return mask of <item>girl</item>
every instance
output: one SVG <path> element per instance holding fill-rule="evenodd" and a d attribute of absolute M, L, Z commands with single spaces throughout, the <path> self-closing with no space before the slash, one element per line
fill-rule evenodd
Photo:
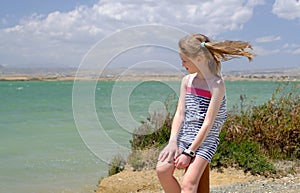
<path fill-rule="evenodd" d="M 198 192 L 205 193 L 209 193 L 209 164 L 217 148 L 219 141 L 219 133 L 226 118 L 226 110 L 225 87 L 224 81 L 221 76 L 221 60 L 225 61 L 234 58 L 241 56 L 247 57 L 250 61 L 255 56 L 246 49 L 248 48 L 252 49 L 250 43 L 239 41 L 234 41 L 212 42 L 205 36 L 201 34 L 194 34 L 182 38 L 179 42 L 179 54 L 182 61 L 182 65 L 189 73 L 182 80 L 177 108 L 173 121 L 169 143 L 159 155 L 156 171 L 160 182 L 163 188 L 166 193 L 194 193 Z M 175 169 L 186 169 L 181 186 L 173 175 Z"/>

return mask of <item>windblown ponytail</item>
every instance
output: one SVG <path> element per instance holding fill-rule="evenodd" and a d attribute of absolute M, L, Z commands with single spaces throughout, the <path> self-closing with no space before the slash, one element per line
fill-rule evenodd
<path fill-rule="evenodd" d="M 182 38 L 179 42 L 179 46 L 182 53 L 189 57 L 194 58 L 201 53 L 203 53 L 210 59 L 208 64 L 211 71 L 214 75 L 220 76 L 221 66 L 221 61 L 226 61 L 234 58 L 243 57 L 247 57 L 250 62 L 253 59 L 255 55 L 248 50 L 252 50 L 252 47 L 249 42 L 224 40 L 226 41 L 216 42 L 210 41 L 210 39 L 204 35 L 200 34 L 193 34 Z"/>
<path fill-rule="evenodd" d="M 254 54 L 246 50 L 248 49 L 252 49 L 252 47 L 248 42 L 238 41 L 234 41 L 224 40 L 226 41 L 218 42 L 209 42 L 205 43 L 205 47 L 207 48 L 214 58 L 217 63 L 219 63 L 222 61 L 226 61 L 235 58 L 243 56 L 248 58 L 249 61 L 252 61 Z"/>

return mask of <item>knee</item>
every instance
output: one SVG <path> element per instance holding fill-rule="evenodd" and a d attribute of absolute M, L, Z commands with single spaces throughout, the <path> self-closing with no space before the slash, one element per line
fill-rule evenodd
<path fill-rule="evenodd" d="M 182 183 L 182 187 L 181 185 L 182 189 L 182 192 L 186 193 L 191 192 L 197 192 L 198 185 L 199 184 L 193 181 L 187 180 L 183 180 Z"/>
<path fill-rule="evenodd" d="M 166 166 L 158 166 L 160 167 L 156 167 L 156 171 L 157 175 L 160 179 L 160 177 L 165 177 L 170 175 L 171 173 L 172 175 L 172 171 L 170 167 Z"/>
<path fill-rule="evenodd" d="M 158 167 L 156 167 L 156 172 L 158 176 L 162 176 L 166 174 L 167 172 L 167 168 L 166 168 L 162 166 Z"/>

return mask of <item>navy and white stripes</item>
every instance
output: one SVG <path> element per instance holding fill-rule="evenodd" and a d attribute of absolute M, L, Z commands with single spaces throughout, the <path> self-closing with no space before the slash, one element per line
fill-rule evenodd
<path fill-rule="evenodd" d="M 185 98 L 186 107 L 185 118 L 182 127 L 179 133 L 177 142 L 180 149 L 187 149 L 191 145 L 200 129 L 204 121 L 211 98 L 210 92 L 206 90 L 188 87 L 187 92 Z M 196 156 L 201 156 L 209 162 L 211 162 L 212 157 L 215 153 L 217 149 L 219 142 L 219 134 L 223 124 L 226 118 L 226 101 L 225 97 L 224 97 L 218 113 L 215 120 L 213 125 L 208 134 L 202 144 L 196 152 Z"/>

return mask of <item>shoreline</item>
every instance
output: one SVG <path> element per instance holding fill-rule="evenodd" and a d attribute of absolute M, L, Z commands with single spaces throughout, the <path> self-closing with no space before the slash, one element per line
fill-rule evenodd
<path fill-rule="evenodd" d="M 135 76 L 113 77 L 104 77 L 96 78 L 98 77 L 93 78 L 89 77 L 80 77 L 70 76 L 66 77 L 46 76 L 37 76 L 17 75 L 15 76 L 4 76 L 0 77 L 0 81 L 181 81 L 182 77 L 183 76 L 175 75 L 157 75 Z M 263 76 L 259 77 L 255 76 L 256 77 L 233 76 L 229 76 L 227 75 L 222 77 L 226 81 L 300 81 L 300 76 L 298 77 L 289 77 L 285 76 L 269 77 Z"/>
<path fill-rule="evenodd" d="M 79 72 L 74 68 L 0 68 L 0 81 L 72 81 L 76 80 L 101 81 L 138 81 L 153 80 L 160 81 L 158 80 L 171 81 L 181 81 L 182 77 L 187 73 L 184 71 L 169 71 L 165 69 L 159 69 L 148 67 L 150 68 L 146 68 L 128 69 L 125 72 L 125 68 L 109 69 L 105 70 L 100 73 L 91 69 L 84 69 Z M 253 70 L 231 71 L 223 71 L 222 76 L 224 80 L 233 81 L 245 80 L 254 81 L 266 80 L 267 81 L 300 81 L 300 67 L 295 67 L 293 68 L 279 68 L 271 69 Z"/>

